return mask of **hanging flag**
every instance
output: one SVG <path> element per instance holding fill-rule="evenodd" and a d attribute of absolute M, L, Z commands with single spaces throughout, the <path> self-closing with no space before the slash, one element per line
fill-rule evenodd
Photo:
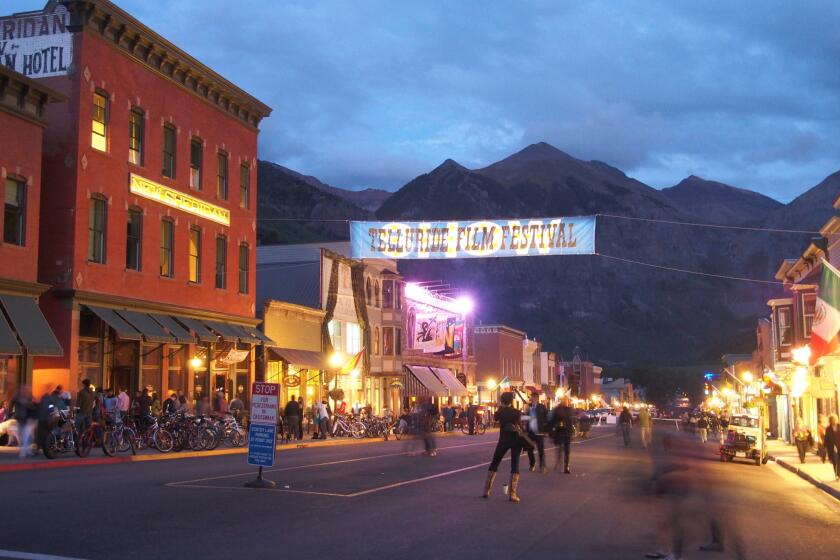
<path fill-rule="evenodd" d="M 506 375 L 499 383 L 499 388 L 500 386 L 503 390 L 507 390 L 509 389 L 511 384 L 509 379 Z"/>
<path fill-rule="evenodd" d="M 840 272 L 823 259 L 819 289 L 811 331 L 811 364 L 815 363 L 818 358 L 835 350 L 838 346 L 838 332 L 840 332 Z"/>
<path fill-rule="evenodd" d="M 349 375 L 353 370 L 357 369 L 362 358 L 365 349 L 363 347 L 358 353 L 351 358 L 342 366 L 341 371 L 342 375 Z"/>

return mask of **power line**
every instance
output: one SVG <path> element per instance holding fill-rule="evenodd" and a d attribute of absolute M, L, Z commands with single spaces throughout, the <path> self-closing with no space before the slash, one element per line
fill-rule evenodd
<path fill-rule="evenodd" d="M 820 234 L 819 231 L 785 229 L 773 228 L 767 228 L 703 223 L 647 218 L 598 213 L 596 216 L 610 218 L 629 220 L 640 221 L 697 227 L 704 227 L 718 229 L 727 229 L 764 232 L 777 233 L 816 234 Z"/>
<path fill-rule="evenodd" d="M 701 276 L 706 277 L 757 283 L 784 286 L 783 282 L 758 279 L 710 273 L 699 271 L 672 267 L 623 258 L 596 252 L 595 255 L 601 257 L 618 261 L 635 264 L 652 268 Z"/>

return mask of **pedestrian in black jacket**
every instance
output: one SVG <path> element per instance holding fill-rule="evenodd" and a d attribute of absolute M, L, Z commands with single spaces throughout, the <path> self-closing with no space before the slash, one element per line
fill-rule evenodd
<path fill-rule="evenodd" d="M 840 439 L 840 428 L 835 415 L 829 415 L 829 424 L 825 431 L 824 442 L 826 453 L 834 468 L 835 480 L 840 480 L 840 449 L 837 444 Z"/>
<path fill-rule="evenodd" d="M 298 434 L 300 433 L 299 424 L 302 410 L 294 395 L 292 395 L 284 410 L 284 418 L 287 428 L 288 439 L 298 439 Z"/>
<path fill-rule="evenodd" d="M 527 433 L 531 441 L 535 443 L 538 454 L 540 471 L 542 473 L 546 473 L 544 439 L 542 434 L 547 429 L 548 419 L 547 409 L 545 405 L 539 402 L 539 395 L 536 393 L 531 393 L 530 402 L 528 409 L 528 424 Z M 535 448 L 528 445 L 527 450 L 529 461 L 529 470 L 533 473 L 536 469 Z"/>
<path fill-rule="evenodd" d="M 519 424 L 521 417 L 520 411 L 512 407 L 513 393 L 507 392 L 501 395 L 501 405 L 494 415 L 494 419 L 500 424 L 499 438 L 487 475 L 483 496 L 485 498 L 489 498 L 498 467 L 507 452 L 511 452 L 511 474 L 509 494 L 509 500 L 513 502 L 519 502 L 518 487 L 520 478 L 519 469 L 519 458 L 521 453 L 520 430 Z"/>
<path fill-rule="evenodd" d="M 575 430 L 576 418 L 574 410 L 569 405 L 569 400 L 565 397 L 553 411 L 550 423 L 550 429 L 554 435 L 554 440 L 557 450 L 557 461 L 555 469 L 559 469 L 562 456 L 564 473 L 570 474 L 570 447 L 572 438 Z"/>

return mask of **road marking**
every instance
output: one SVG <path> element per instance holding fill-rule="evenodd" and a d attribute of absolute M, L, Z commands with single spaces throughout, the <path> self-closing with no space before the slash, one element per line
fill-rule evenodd
<path fill-rule="evenodd" d="M 323 496 L 345 498 L 350 496 L 346 494 L 324 492 L 299 490 L 280 488 L 273 488 L 259 489 L 249 488 L 242 486 L 219 486 L 195 484 L 178 484 L 177 488 L 196 488 L 220 490 L 256 491 L 260 490 L 298 494 L 303 494 Z"/>
<path fill-rule="evenodd" d="M 366 461 L 383 458 L 407 455 L 411 455 L 415 452 L 404 452 L 384 454 L 373 456 L 324 462 L 318 463 L 271 469 L 264 469 L 262 473 L 284 472 L 309 468 Z M 254 471 L 252 470 L 247 472 L 181 481 L 171 482 L 164 485 L 167 486 L 183 486 L 194 483 L 249 476 L 254 476 Z M 497 441 L 488 441 L 486 442 L 480 442 L 450 446 L 439 448 L 439 450 L 453 449 L 484 445 L 495 444 Z"/>
<path fill-rule="evenodd" d="M 5 550 L 0 549 L 0 558 L 8 558 L 24 560 L 83 560 L 83 559 L 71 557 L 26 552 Z"/>

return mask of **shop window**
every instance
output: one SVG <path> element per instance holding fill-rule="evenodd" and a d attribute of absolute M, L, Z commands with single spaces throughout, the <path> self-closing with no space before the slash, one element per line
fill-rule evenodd
<path fill-rule="evenodd" d="M 382 283 L 382 307 L 385 309 L 389 309 L 393 308 L 394 304 L 394 296 L 393 292 L 394 288 L 394 284 L 393 280 L 384 280 Z"/>
<path fill-rule="evenodd" d="M 82 337 L 89 337 L 97 339 L 102 335 L 102 328 L 103 324 L 97 316 L 85 308 L 82 308 L 79 315 L 79 335 Z"/>
<path fill-rule="evenodd" d="M 186 396 L 188 389 L 188 384 L 187 357 L 188 347 L 184 346 L 169 346 L 167 372 L 167 394 L 175 393 Z M 161 398 L 165 398 L 162 394 Z"/>
<path fill-rule="evenodd" d="M 803 334 L 805 338 L 810 338 L 812 325 L 815 313 L 816 301 L 816 294 L 810 293 L 812 294 L 803 294 L 802 298 L 803 318 Z"/>
<path fill-rule="evenodd" d="M 394 332 L 395 330 L 394 339 L 394 354 L 400 357 L 401 353 L 401 349 L 402 337 L 401 328 L 395 327 Z"/>
<path fill-rule="evenodd" d="M 400 282 L 394 282 L 394 308 L 398 310 L 402 310 L 402 299 L 403 301 L 402 294 L 403 284 Z"/>
<path fill-rule="evenodd" d="M 17 356 L 0 356 L 0 401 L 5 401 L 7 406 L 17 393 L 21 383 L 21 357 Z M 10 412 L 7 407 L 6 413 Z"/>
<path fill-rule="evenodd" d="M 133 270 L 139 271 L 141 267 L 142 224 L 143 213 L 138 209 L 129 209 L 127 221 L 126 254 L 126 269 Z"/>
<path fill-rule="evenodd" d="M 175 180 L 176 174 L 176 142 L 177 132 L 175 127 L 170 124 L 166 124 L 163 128 L 163 149 L 162 176 Z"/>
<path fill-rule="evenodd" d="M 174 222 L 169 219 L 162 219 L 161 224 L 160 265 L 160 276 L 172 278 L 174 275 L 174 262 L 173 258 L 174 238 Z"/>
<path fill-rule="evenodd" d="M 203 153 L 203 141 L 199 138 L 192 138 L 190 145 L 190 186 L 201 191 L 202 185 L 202 175 Z"/>
<path fill-rule="evenodd" d="M 4 243 L 22 246 L 25 245 L 26 215 L 26 183 L 20 180 L 9 178 L 5 178 L 3 239 Z"/>
<path fill-rule="evenodd" d="M 155 393 L 160 397 L 162 386 L 163 344 L 143 344 L 141 350 L 141 372 L 140 389 L 148 389 L 150 396 Z"/>
<path fill-rule="evenodd" d="M 339 352 L 344 352 L 342 330 L 343 332 L 342 322 L 337 320 L 333 320 L 328 323 L 328 330 L 334 351 Z"/>
<path fill-rule="evenodd" d="M 246 209 L 250 209 L 250 168 L 247 162 L 240 165 L 240 203 L 239 201 L 240 208 Z"/>
<path fill-rule="evenodd" d="M 374 284 L 374 295 L 375 307 L 379 308 L 380 306 L 380 298 L 379 283 L 377 280 Z"/>
<path fill-rule="evenodd" d="M 145 137 L 144 139 L 145 117 L 143 112 L 140 108 L 135 108 L 130 111 L 129 118 L 129 162 L 135 165 L 142 166 L 144 158 Z"/>
<path fill-rule="evenodd" d="M 217 155 L 217 197 L 223 200 L 228 200 L 228 154 L 220 150 Z"/>
<path fill-rule="evenodd" d="M 100 151 L 106 152 L 108 148 L 107 141 L 109 114 L 109 101 L 106 93 L 101 91 L 95 91 L 93 95 L 92 122 L 91 147 Z"/>
<path fill-rule="evenodd" d="M 382 327 L 382 354 L 386 356 L 390 356 L 394 355 L 394 327 Z"/>
<path fill-rule="evenodd" d="M 353 354 L 358 353 L 361 348 L 361 330 L 360 325 L 353 323 L 347 323 L 347 342 L 346 340 L 347 347 L 346 349 L 348 353 Z"/>
<path fill-rule="evenodd" d="M 201 263 L 202 241 L 202 234 L 200 228 L 196 227 L 191 227 L 189 231 L 189 281 L 195 283 L 200 283 L 201 279 Z"/>
<path fill-rule="evenodd" d="M 792 343 L 792 332 L 791 311 L 791 307 L 779 307 L 777 310 L 777 339 L 779 343 L 779 346 L 790 346 Z"/>
<path fill-rule="evenodd" d="M 227 237 L 223 235 L 219 235 L 216 239 L 215 281 L 215 287 L 218 289 L 226 289 L 227 265 Z"/>
<path fill-rule="evenodd" d="M 250 291 L 248 289 L 249 279 L 249 247 L 247 243 L 240 243 L 239 248 L 239 293 L 246 294 Z"/>
<path fill-rule="evenodd" d="M 374 328 L 373 352 L 376 356 L 380 354 L 380 330 L 378 326 Z"/>
<path fill-rule="evenodd" d="M 94 195 L 90 200 L 88 253 L 88 261 L 98 263 L 105 263 L 106 236 L 105 238 L 107 215 L 107 201 L 102 195 Z"/>

